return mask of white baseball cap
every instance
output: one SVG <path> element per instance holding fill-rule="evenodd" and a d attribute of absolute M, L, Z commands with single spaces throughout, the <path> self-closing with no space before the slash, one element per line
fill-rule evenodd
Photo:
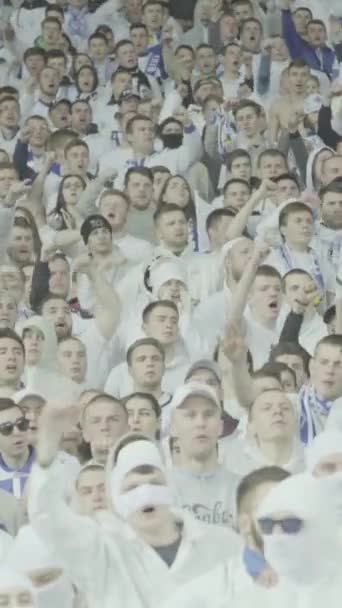
<path fill-rule="evenodd" d="M 173 411 L 177 408 L 183 405 L 184 402 L 188 397 L 193 396 L 203 397 L 207 399 L 213 403 L 221 410 L 221 405 L 219 400 L 214 390 L 209 386 L 203 383 L 192 381 L 194 382 L 189 382 L 177 388 L 173 396 L 170 406 L 171 411 Z"/>

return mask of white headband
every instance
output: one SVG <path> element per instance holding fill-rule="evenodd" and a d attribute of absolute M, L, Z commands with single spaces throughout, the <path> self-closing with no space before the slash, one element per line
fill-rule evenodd
<path fill-rule="evenodd" d="M 158 447 L 152 442 L 147 440 L 139 440 L 131 443 L 121 449 L 118 456 L 117 462 L 110 476 L 111 496 L 115 500 L 116 496 L 121 495 L 121 489 L 122 481 L 129 472 L 138 467 L 147 465 L 154 467 L 165 473 L 165 468 Z"/>
<path fill-rule="evenodd" d="M 155 267 L 151 272 L 151 278 L 150 280 L 154 294 L 157 295 L 159 291 L 163 284 L 170 280 L 176 280 L 180 281 L 186 285 L 187 280 L 184 274 L 180 265 L 172 262 L 164 262 Z"/>

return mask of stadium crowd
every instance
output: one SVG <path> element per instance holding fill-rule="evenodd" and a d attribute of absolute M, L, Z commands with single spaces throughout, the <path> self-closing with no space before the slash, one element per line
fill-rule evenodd
<path fill-rule="evenodd" d="M 36 0 L 0 0 L 0 606 L 6 608 L 324 608 L 342 608 L 342 339 L 342 3 L 335 0 Z"/>

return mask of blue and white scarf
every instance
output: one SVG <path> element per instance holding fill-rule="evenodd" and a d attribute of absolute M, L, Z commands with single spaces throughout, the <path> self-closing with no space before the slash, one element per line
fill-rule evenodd
<path fill-rule="evenodd" d="M 310 443 L 318 433 L 322 431 L 324 428 L 326 420 L 332 406 L 332 401 L 322 399 L 318 396 L 314 387 L 311 383 L 307 383 L 302 388 L 299 394 L 300 410 L 300 440 L 306 445 Z"/>
<path fill-rule="evenodd" d="M 149 46 L 147 53 L 146 52 L 147 61 L 145 66 L 144 73 L 148 75 L 156 78 L 160 78 L 160 72 L 161 50 L 161 46 L 159 43 L 150 47 Z"/>
<path fill-rule="evenodd" d="M 87 40 L 89 36 L 89 29 L 88 25 L 87 16 L 88 11 L 86 7 L 79 10 L 80 9 L 69 8 L 67 12 L 68 22 L 68 29 L 71 36 L 77 36 L 84 40 Z"/>
<path fill-rule="evenodd" d="M 249 575 L 254 579 L 258 578 L 262 573 L 262 572 L 269 567 L 262 553 L 258 552 L 247 547 L 244 548 L 243 555 L 243 562 L 246 570 Z"/>
<path fill-rule="evenodd" d="M 310 268 L 310 273 L 312 277 L 320 288 L 324 290 L 324 281 L 322 273 L 320 268 L 320 264 L 317 255 L 313 249 L 309 248 L 309 253 L 311 261 Z M 279 247 L 279 251 L 282 258 L 286 266 L 287 272 L 295 268 L 288 246 L 284 244 Z"/>

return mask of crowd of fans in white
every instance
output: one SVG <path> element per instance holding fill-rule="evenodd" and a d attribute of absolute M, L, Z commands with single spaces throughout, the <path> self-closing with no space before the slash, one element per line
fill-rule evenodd
<path fill-rule="evenodd" d="M 342 226 L 342 3 L 336 0 L 0 0 L 0 606 L 6 608 L 325 608 L 342 607 Z"/>

